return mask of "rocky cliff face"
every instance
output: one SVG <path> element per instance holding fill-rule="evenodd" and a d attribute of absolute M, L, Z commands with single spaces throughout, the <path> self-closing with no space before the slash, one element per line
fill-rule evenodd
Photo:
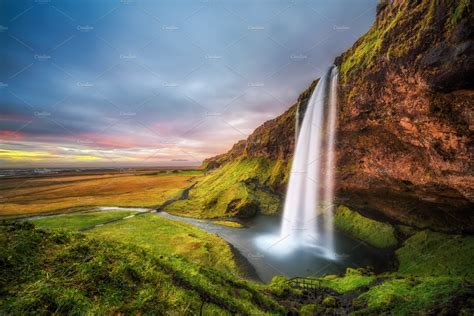
<path fill-rule="evenodd" d="M 474 116 L 473 89 L 474 56 L 472 3 L 467 0 L 395 1 L 381 1 L 378 7 L 377 19 L 372 28 L 335 62 L 340 69 L 338 121 L 337 168 L 337 200 L 371 217 L 389 220 L 420 227 L 429 227 L 441 230 L 474 230 L 474 180 L 472 164 Z M 203 165 L 210 169 L 241 159 L 262 158 L 290 162 L 294 147 L 295 117 L 298 106 L 302 113 L 316 82 L 311 86 L 299 96 L 298 102 L 282 115 L 261 125 L 248 139 L 236 144 L 228 153 L 207 159 Z M 283 192 L 287 175 L 271 183 L 272 190 Z"/>
<path fill-rule="evenodd" d="M 474 197 L 474 182 L 472 164 L 472 130 L 474 126 L 473 79 L 474 63 L 473 20 L 471 2 L 461 1 L 402 1 L 384 2 L 379 5 L 376 23 L 353 47 L 335 60 L 341 70 L 340 91 L 338 160 L 339 182 L 338 195 L 354 208 L 384 215 L 388 218 L 412 225 L 435 227 L 441 229 L 472 229 L 474 225 L 473 201 Z"/>

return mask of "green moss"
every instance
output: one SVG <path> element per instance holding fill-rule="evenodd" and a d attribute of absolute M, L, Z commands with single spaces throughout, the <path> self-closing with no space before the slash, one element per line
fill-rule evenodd
<path fill-rule="evenodd" d="M 50 232 L 36 229 L 30 224 L 3 223 L 0 227 L 0 278 L 1 284 L 0 315 L 13 315 L 36 314 L 44 315 L 57 314 L 92 315 L 119 314 L 133 315 L 146 314 L 166 314 L 170 312 L 177 315 L 197 315 L 201 310 L 223 314 L 284 314 L 284 310 L 269 296 L 262 291 L 258 285 L 239 279 L 229 274 L 198 264 L 190 262 L 180 257 L 154 256 L 137 247 L 103 240 L 92 239 L 78 233 Z"/>
<path fill-rule="evenodd" d="M 389 312 L 394 315 L 402 315 L 431 314 L 434 307 L 447 307 L 452 306 L 454 297 L 462 295 L 465 291 L 462 280 L 458 278 L 438 277 L 422 277 L 420 278 L 393 278 L 373 287 L 368 291 L 359 296 L 354 302 L 355 305 L 361 307 L 356 314 L 373 314 Z"/>
<path fill-rule="evenodd" d="M 41 218 L 37 218 L 28 220 L 40 228 L 49 229 L 62 229 L 72 231 L 76 231 L 115 220 L 117 220 L 138 213 L 135 211 L 125 211 L 112 211 L 92 212 L 72 214 L 67 214 L 55 216 L 49 216 Z"/>
<path fill-rule="evenodd" d="M 415 234 L 404 242 L 403 246 L 395 252 L 399 261 L 399 272 L 404 274 L 417 275 L 449 275 L 469 278 L 474 280 L 474 236 L 447 235 L 424 230 Z"/>
<path fill-rule="evenodd" d="M 229 227 L 238 228 L 243 228 L 244 226 L 238 222 L 232 221 L 226 221 L 220 220 L 218 221 L 212 221 L 213 224 L 215 224 Z"/>
<path fill-rule="evenodd" d="M 355 70 L 360 67 L 369 67 L 372 65 L 373 59 L 380 47 L 383 39 L 380 36 L 380 31 L 377 31 L 377 27 L 372 27 L 371 30 L 358 40 L 355 48 L 351 49 L 351 53 L 344 61 L 341 66 L 341 74 L 344 82 L 346 82 L 347 75 L 351 72 Z"/>
<path fill-rule="evenodd" d="M 438 0 L 429 0 L 425 1 L 412 2 L 408 1 L 399 2 L 386 12 L 386 16 L 377 20 L 370 30 L 357 41 L 352 48 L 344 54 L 340 69 L 341 78 L 344 83 L 350 82 L 357 89 L 361 89 L 360 83 L 356 84 L 354 83 L 359 80 L 364 80 L 363 76 L 372 71 L 376 71 L 384 64 L 393 62 L 397 59 L 408 55 L 413 51 L 419 48 L 430 32 L 435 29 L 435 20 L 436 10 L 439 5 Z M 452 15 L 447 21 L 448 27 L 458 22 L 468 9 L 470 0 L 457 0 L 456 7 Z M 361 92 L 350 89 L 349 94 L 356 95 Z"/>
<path fill-rule="evenodd" d="M 331 296 L 328 296 L 324 298 L 322 302 L 322 305 L 328 307 L 335 307 L 336 305 L 336 301 L 335 297 Z"/>
<path fill-rule="evenodd" d="M 376 221 L 363 216 L 356 212 L 351 211 L 350 209 L 344 206 L 339 206 L 335 213 L 334 223 L 337 228 L 369 244 L 379 248 L 394 247 L 398 242 L 395 236 L 395 230 L 392 225 Z"/>
<path fill-rule="evenodd" d="M 456 0 L 456 5 L 452 13 L 448 19 L 447 22 L 447 28 L 449 29 L 453 29 L 459 22 L 462 19 L 466 12 L 468 12 L 471 5 L 471 0 Z"/>
<path fill-rule="evenodd" d="M 321 286 L 327 287 L 332 289 L 339 293 L 344 293 L 355 290 L 360 287 L 365 286 L 373 282 L 377 278 L 372 274 L 367 273 L 361 269 L 356 269 L 348 268 L 343 276 L 329 275 L 319 278 Z"/>
<path fill-rule="evenodd" d="M 289 293 L 291 289 L 289 285 L 288 284 L 288 278 L 279 275 L 272 278 L 271 282 L 268 286 L 268 288 L 274 295 L 279 296 L 283 296 Z"/>
<path fill-rule="evenodd" d="M 317 310 L 317 305 L 313 304 L 305 304 L 307 305 L 303 305 L 300 310 L 300 315 L 304 316 L 308 316 L 315 315 L 318 309 Z"/>
<path fill-rule="evenodd" d="M 226 164 L 204 177 L 189 193 L 189 198 L 186 200 L 181 200 L 173 203 L 164 209 L 168 212 L 179 215 L 206 218 L 210 218 L 230 216 L 251 216 L 258 212 L 268 214 L 272 214 L 278 212 L 280 205 L 280 199 L 278 195 L 272 191 L 271 187 L 286 177 L 284 176 L 279 178 L 277 175 L 284 174 L 285 170 L 283 162 L 277 161 L 271 161 L 265 158 L 241 158 Z"/>

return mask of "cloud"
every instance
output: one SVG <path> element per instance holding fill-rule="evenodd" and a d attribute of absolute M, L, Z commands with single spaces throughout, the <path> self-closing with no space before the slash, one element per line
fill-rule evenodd
<path fill-rule="evenodd" d="M 349 0 L 288 2 L 284 1 L 258 2 L 243 1 L 158 3 L 150 1 L 127 3 L 106 0 L 87 4 L 72 2 L 47 3 L 39 3 L 27 11 L 21 2 L 11 1 L 6 5 L 5 16 L 10 20 L 8 32 L 0 33 L 5 45 L 1 46 L 0 89 L 0 139 L 3 151 L 1 159 L 4 166 L 29 167 L 40 164 L 51 166 L 161 165 L 182 163 L 197 164 L 204 158 L 227 151 L 237 140 L 244 139 L 256 127 L 286 110 L 303 90 L 343 51 L 349 47 L 373 23 L 376 0 Z"/>

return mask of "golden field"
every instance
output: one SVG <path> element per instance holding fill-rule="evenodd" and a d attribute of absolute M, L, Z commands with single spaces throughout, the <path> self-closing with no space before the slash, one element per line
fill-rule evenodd
<path fill-rule="evenodd" d="M 48 175 L 36 175 L 28 177 L 13 177 L 2 179 L 0 183 L 0 218 L 10 218 L 44 214 L 48 214 L 70 212 L 87 209 L 91 207 L 100 206 L 144 207 L 151 208 L 158 206 L 170 198 L 177 197 L 183 189 L 195 182 L 201 175 L 200 171 L 188 171 L 170 172 L 151 170 L 133 170 L 129 171 L 111 171 L 95 172 L 87 171 Z"/>

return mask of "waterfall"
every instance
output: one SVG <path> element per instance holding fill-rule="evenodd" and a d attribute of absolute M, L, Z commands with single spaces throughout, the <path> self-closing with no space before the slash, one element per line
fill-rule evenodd
<path fill-rule="evenodd" d="M 323 248 L 325 255 L 329 258 L 335 258 L 333 239 L 333 220 L 334 176 L 335 160 L 334 153 L 336 137 L 337 89 L 337 82 L 338 78 L 336 66 L 331 66 L 318 83 L 309 100 L 304 118 L 299 130 L 284 207 L 281 228 L 281 238 L 288 238 L 294 243 L 301 243 L 313 245 Z M 322 225 L 318 222 L 321 216 L 323 220 Z"/>

